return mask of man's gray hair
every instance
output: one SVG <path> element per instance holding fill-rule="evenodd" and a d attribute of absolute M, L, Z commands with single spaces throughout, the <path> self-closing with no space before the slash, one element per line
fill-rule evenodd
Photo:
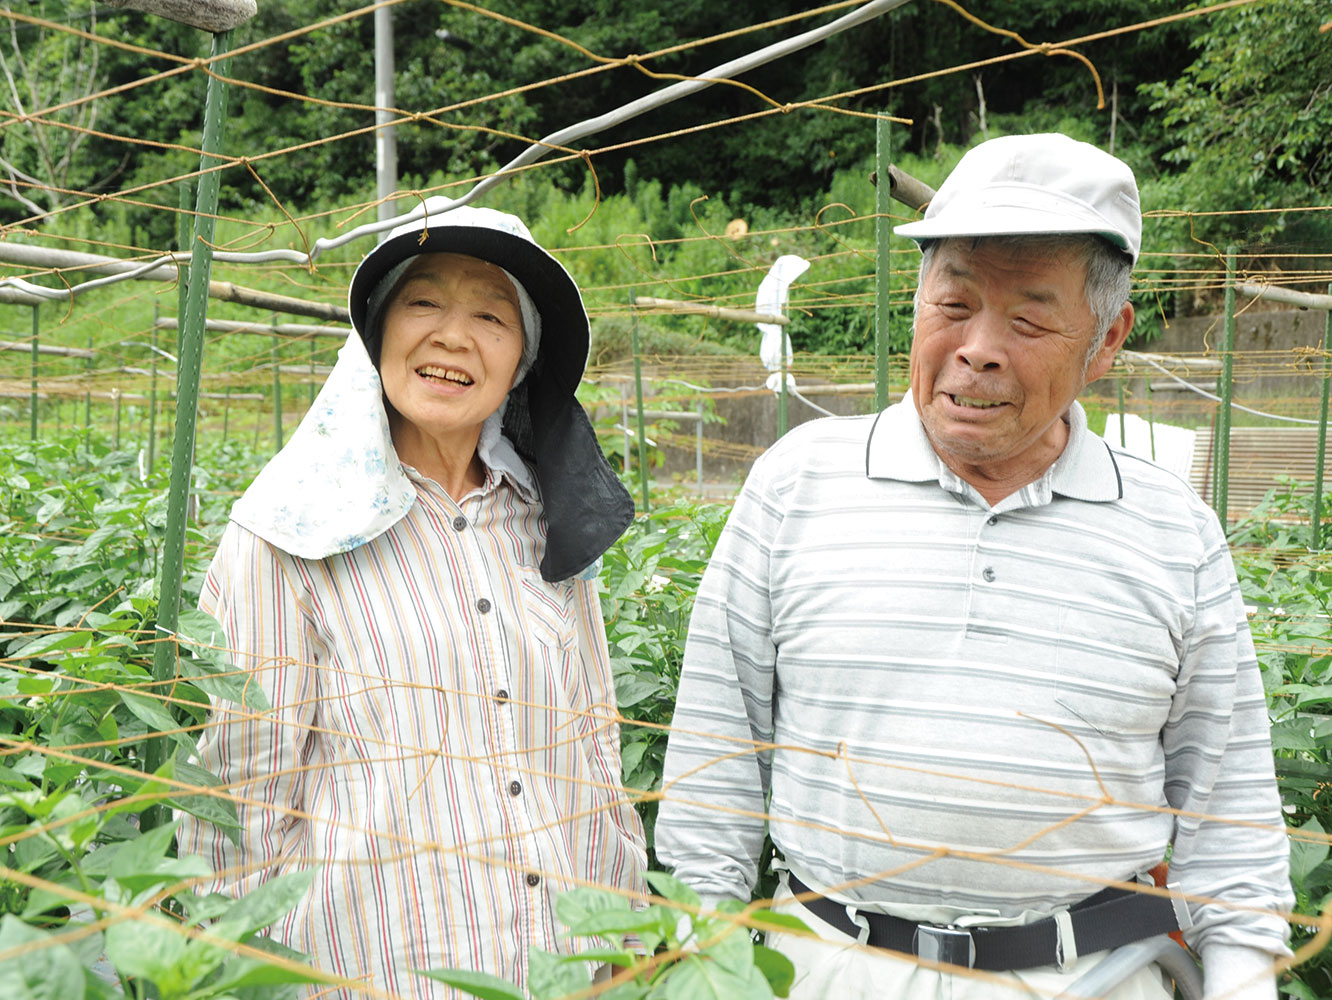
<path fill-rule="evenodd" d="M 1037 234 L 975 237 L 971 241 L 971 250 L 983 245 L 994 245 L 1050 259 L 1072 256 L 1086 264 L 1084 295 L 1095 320 L 1095 331 L 1084 362 L 1084 370 L 1102 347 L 1109 329 L 1122 310 L 1130 295 L 1132 263 L 1129 257 L 1107 240 L 1094 234 Z M 914 308 L 919 311 L 921 291 L 938 247 L 948 240 L 931 240 L 921 242 L 921 259 Z M 959 241 L 966 237 L 952 237 Z"/>

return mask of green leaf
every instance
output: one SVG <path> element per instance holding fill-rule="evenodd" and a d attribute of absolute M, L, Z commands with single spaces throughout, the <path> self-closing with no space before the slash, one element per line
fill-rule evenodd
<path fill-rule="evenodd" d="M 1293 980 L 1287 983 L 1283 983 L 1280 987 L 1280 992 L 1287 995 L 1296 997 L 1300 1000 L 1321 1000 L 1316 992 L 1306 984 L 1299 980 Z"/>
<path fill-rule="evenodd" d="M 237 901 L 210 930 L 213 935 L 235 941 L 241 941 L 285 915 L 305 897 L 318 869 L 310 868 L 283 874 L 267 881 Z"/>
<path fill-rule="evenodd" d="M 531 946 L 529 953 L 527 986 L 534 1000 L 557 1000 L 575 992 L 587 989 L 591 981 L 591 971 L 578 960 L 569 961 L 564 956 Z"/>
<path fill-rule="evenodd" d="M 625 671 L 615 673 L 614 680 L 618 705 L 622 708 L 627 708 L 637 704 L 657 694 L 661 689 L 661 678 L 647 672 L 633 671 Z"/>
<path fill-rule="evenodd" d="M 606 910 L 587 913 L 579 920 L 572 922 L 566 921 L 568 936 L 600 936 L 629 934 L 658 929 L 661 923 L 658 915 L 650 908 L 642 911 L 622 910 Z"/>
<path fill-rule="evenodd" d="M 146 724 L 152 733 L 169 733 L 170 738 L 189 754 L 195 750 L 194 740 L 183 732 L 169 732 L 173 730 L 178 730 L 181 724 L 175 720 L 160 699 L 123 689 L 118 692 L 122 701 L 132 714 Z"/>
<path fill-rule="evenodd" d="M 171 806 L 219 827 L 227 838 L 238 847 L 240 826 L 236 805 L 231 798 L 217 795 L 191 794 L 178 791 L 166 800 Z M 177 758 L 175 766 L 175 776 L 178 780 L 204 788 L 217 788 L 221 786 L 220 780 L 209 771 Z"/>
<path fill-rule="evenodd" d="M 649 871 L 644 873 L 644 878 L 657 894 L 670 902 L 686 904 L 690 906 L 697 907 L 701 905 L 701 899 L 695 891 L 680 880 L 665 872 Z"/>
<path fill-rule="evenodd" d="M 795 979 L 795 966 L 783 953 L 762 945 L 756 945 L 753 954 L 754 965 L 763 974 L 776 997 L 787 997 Z"/>
<path fill-rule="evenodd" d="M 623 746 L 621 755 L 622 759 L 621 764 L 622 772 L 627 775 L 632 773 L 639 764 L 651 745 L 647 742 L 640 739 Z"/>
<path fill-rule="evenodd" d="M 164 918 L 154 919 L 125 919 L 111 925 L 105 935 L 107 956 L 120 973 L 147 978 L 155 982 L 164 995 L 182 991 L 191 984 L 183 980 L 178 970 L 189 943 L 181 931 L 161 922 Z"/>
<path fill-rule="evenodd" d="M 773 911 L 768 909 L 760 909 L 750 913 L 749 918 L 756 927 L 765 930 L 806 932 L 812 934 L 813 932 L 802 919 L 790 913 Z"/>
<path fill-rule="evenodd" d="M 1302 832 L 1314 835 L 1307 838 L 1296 836 L 1290 837 L 1290 858 L 1291 880 L 1298 886 L 1303 886 L 1311 873 L 1328 858 L 1330 848 L 1317 817 L 1313 817 L 1298 829 Z"/>
<path fill-rule="evenodd" d="M 288 984 L 329 982 L 330 976 L 311 967 L 298 969 L 272 963 L 250 955 L 234 955 L 224 966 L 219 979 L 208 983 L 209 994 L 220 995 L 249 988 Z M 266 937 L 254 937 L 247 946 L 290 962 L 305 964 L 306 956 Z"/>
<path fill-rule="evenodd" d="M 607 911 L 626 913 L 631 912 L 631 905 L 628 899 L 623 896 L 596 889 L 580 887 L 562 893 L 556 898 L 555 909 L 557 918 L 569 928 L 586 919 L 591 914 Z"/>
<path fill-rule="evenodd" d="M 242 704 L 259 712 L 271 708 L 261 687 L 253 675 L 235 667 L 223 627 L 214 617 L 196 609 L 186 609 L 181 612 L 177 627 L 177 635 L 182 647 L 194 655 L 180 657 L 180 672 L 191 679 L 208 694 Z"/>
<path fill-rule="evenodd" d="M 413 970 L 418 974 L 453 987 L 484 1000 L 528 1000 L 523 991 L 499 977 L 489 973 L 465 970 L 447 969 Z"/>
<path fill-rule="evenodd" d="M 758 970 L 752 967 L 748 976 L 741 978 L 714 963 L 695 955 L 689 955 L 671 968 L 662 980 L 662 988 L 654 989 L 650 996 L 654 998 L 660 996 L 666 1000 L 772 1000 L 773 994 L 768 982 Z"/>
<path fill-rule="evenodd" d="M 0 963 L 0 995 L 7 1000 L 78 1000 L 84 996 L 84 979 L 83 966 L 72 950 L 61 942 L 57 936 L 29 926 L 12 914 L 6 914 L 0 921 L 0 952 L 9 952 L 14 956 Z"/>
<path fill-rule="evenodd" d="M 740 979 L 747 979 L 754 968 L 753 950 L 754 946 L 748 928 L 742 924 L 714 918 L 702 921 L 695 925 L 695 936 L 703 955 Z"/>

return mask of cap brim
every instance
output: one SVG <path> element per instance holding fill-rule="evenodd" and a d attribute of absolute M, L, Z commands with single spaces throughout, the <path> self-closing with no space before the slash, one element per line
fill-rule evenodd
<path fill-rule="evenodd" d="M 1125 236 L 1096 217 L 1078 217 L 1063 213 L 1047 213 L 1025 208 L 1000 208 L 990 207 L 981 212 L 972 213 L 968 219 L 962 212 L 951 212 L 934 219 L 926 219 L 894 227 L 894 233 L 918 241 L 950 238 L 1019 235 L 1063 235 L 1086 234 L 1102 236 L 1126 253 L 1131 253 Z"/>
<path fill-rule="evenodd" d="M 539 351 L 544 372 L 572 391 L 581 378 L 589 352 L 589 326 L 578 287 L 563 266 L 539 246 L 516 235 L 483 226 L 452 226 L 432 223 L 423 231 L 418 229 L 389 238 L 367 254 L 354 273 L 349 290 L 349 309 L 354 327 L 364 334 L 367 304 L 371 291 L 397 263 L 424 253 L 458 253 L 491 262 L 510 272 L 524 287 L 541 315 L 542 341 Z"/>

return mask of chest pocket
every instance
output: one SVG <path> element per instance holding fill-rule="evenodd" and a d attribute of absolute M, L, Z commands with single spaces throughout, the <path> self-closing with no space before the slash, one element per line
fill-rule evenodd
<path fill-rule="evenodd" d="M 573 586 L 570 582 L 548 583 L 538 573 L 522 569 L 520 573 L 520 593 L 530 637 L 543 647 L 570 653 L 576 646 L 575 617 L 573 603 Z"/>
<path fill-rule="evenodd" d="M 1168 716 L 1178 668 L 1177 653 L 1170 632 L 1164 625 L 1078 606 L 1065 605 L 1060 608 L 1055 702 L 1101 734 L 1159 734 Z"/>

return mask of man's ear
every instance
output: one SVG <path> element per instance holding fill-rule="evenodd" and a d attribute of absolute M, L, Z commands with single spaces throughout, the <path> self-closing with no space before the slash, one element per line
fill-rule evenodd
<path fill-rule="evenodd" d="M 1112 323 L 1106 334 L 1103 344 L 1088 364 L 1085 379 L 1086 384 L 1093 382 L 1108 372 L 1118 351 L 1122 347 L 1132 330 L 1135 317 L 1135 312 L 1131 303 L 1125 302 L 1121 312 Z"/>

